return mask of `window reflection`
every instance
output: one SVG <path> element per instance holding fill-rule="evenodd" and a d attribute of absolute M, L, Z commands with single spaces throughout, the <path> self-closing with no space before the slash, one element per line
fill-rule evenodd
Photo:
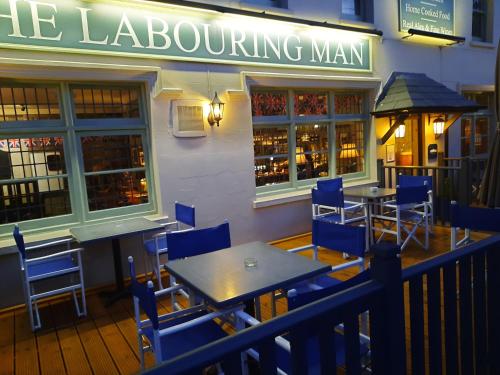
<path fill-rule="evenodd" d="M 297 179 L 302 180 L 320 177 L 324 177 L 328 176 L 328 125 L 312 124 L 296 126 L 296 157 Z"/>

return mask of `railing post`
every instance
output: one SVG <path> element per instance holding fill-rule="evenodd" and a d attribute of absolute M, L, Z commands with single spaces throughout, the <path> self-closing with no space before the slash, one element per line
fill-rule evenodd
<path fill-rule="evenodd" d="M 400 253 L 400 247 L 392 243 L 386 243 L 382 242 L 372 246 L 371 249 L 374 253 L 374 257 L 371 261 L 371 270 L 373 279 L 383 284 L 384 288 L 383 300 L 381 302 L 385 323 L 384 342 L 385 346 L 383 350 L 385 358 L 384 359 L 386 374 L 398 375 L 406 373 L 405 325 L 403 284 L 402 277 Z"/>
<path fill-rule="evenodd" d="M 385 178 L 384 160 L 382 159 L 377 159 L 377 177 L 379 182 L 378 187 L 380 187 L 382 188 L 386 187 Z"/>
<path fill-rule="evenodd" d="M 461 168 L 459 172 L 459 195 L 458 200 L 460 204 L 464 205 L 468 205 L 471 203 L 472 191 L 471 165 L 471 161 L 469 157 L 467 157 L 462 159 Z"/>

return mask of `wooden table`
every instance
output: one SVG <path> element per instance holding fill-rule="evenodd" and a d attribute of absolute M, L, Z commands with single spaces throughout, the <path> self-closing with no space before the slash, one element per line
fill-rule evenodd
<path fill-rule="evenodd" d="M 112 296 L 108 299 L 108 305 L 122 297 L 127 295 L 128 293 L 124 286 L 123 275 L 123 269 L 121 259 L 121 252 L 120 239 L 125 237 L 163 229 L 162 225 L 150 220 L 143 218 L 132 218 L 118 221 L 106 222 L 97 224 L 87 225 L 71 228 L 70 231 L 73 236 L 79 243 L 84 244 L 105 240 L 111 240 L 112 244 L 114 266 L 116 290 Z"/>
<path fill-rule="evenodd" d="M 344 195 L 350 197 L 359 198 L 368 205 L 368 228 L 369 234 L 370 242 L 372 245 L 374 241 L 373 237 L 372 224 L 372 218 L 373 206 L 381 201 L 381 200 L 394 197 L 396 194 L 396 189 L 390 188 L 381 188 L 373 189 L 369 187 L 354 187 L 344 189 Z"/>
<path fill-rule="evenodd" d="M 164 267 L 185 285 L 204 298 L 215 307 L 224 308 L 253 299 L 267 293 L 330 271 L 331 266 L 299 255 L 287 252 L 262 242 L 253 242 L 189 258 L 170 261 Z M 246 258 L 255 258 L 258 266 L 250 268 L 244 267 Z"/>

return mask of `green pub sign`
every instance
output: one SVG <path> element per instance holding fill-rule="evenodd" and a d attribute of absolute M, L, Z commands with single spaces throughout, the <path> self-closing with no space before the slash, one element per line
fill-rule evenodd
<path fill-rule="evenodd" d="M 399 0 L 400 7 L 399 11 L 400 31 L 406 31 L 410 29 L 414 29 L 441 34 L 450 35 L 454 35 L 454 0 Z"/>
<path fill-rule="evenodd" d="M 0 48 L 19 48 L 91 54 L 135 56 L 145 58 L 201 61 L 217 63 L 267 65 L 360 71 L 371 71 L 371 40 L 358 33 L 343 32 L 321 28 L 315 28 L 256 18 L 235 16 L 219 13 L 134 1 L 37 0 L 0 0 Z"/>

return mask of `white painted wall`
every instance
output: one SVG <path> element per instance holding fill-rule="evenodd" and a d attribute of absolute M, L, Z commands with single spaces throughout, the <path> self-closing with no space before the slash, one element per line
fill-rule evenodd
<path fill-rule="evenodd" d="M 384 38 L 373 38 L 373 74 L 357 74 L 357 81 L 335 80 L 326 76 L 346 76 L 342 73 L 230 65 L 173 62 L 141 59 L 91 56 L 8 50 L 0 49 L 0 77 L 81 80 L 143 80 L 151 89 L 155 83 L 157 70 L 162 69 L 164 87 L 181 88 L 183 94 L 175 96 L 164 94 L 150 98 L 151 133 L 156 192 L 160 206 L 160 214 L 173 214 L 173 201 L 180 201 L 196 205 L 198 226 L 216 225 L 226 219 L 230 221 L 232 238 L 235 244 L 256 240 L 268 241 L 309 231 L 311 219 L 310 199 L 258 209 L 252 208 L 256 193 L 253 165 L 253 147 L 250 102 L 247 94 L 228 95 L 226 90 L 243 90 L 241 71 L 275 72 L 281 77 L 273 81 L 298 86 L 351 87 L 358 86 L 371 87 L 373 103 L 380 85 L 372 81 L 364 85 L 360 77 L 367 81 L 378 78 L 383 84 L 393 71 L 421 72 L 453 89 L 464 84 L 491 85 L 493 81 L 495 48 L 472 46 L 470 42 L 472 0 L 458 1 L 455 14 L 457 34 L 468 38 L 464 45 L 443 48 L 402 40 L 397 25 L 397 9 L 395 0 L 374 0 L 376 6 L 374 28 L 384 31 Z M 226 103 L 226 114 L 219 128 L 207 129 L 207 137 L 192 139 L 175 138 L 172 133 L 170 111 L 171 100 L 178 98 L 209 100 L 215 89 Z M 88 247 L 85 256 L 85 275 L 89 286 L 113 282 L 110 246 L 104 243 L 97 246 Z M 340 0 L 325 1 L 315 0 L 305 1 L 289 0 L 290 10 L 284 11 L 286 15 L 336 22 L 340 20 Z M 0 307 L 22 302 L 21 286 L 17 263 L 13 255 L 0 256 Z M 139 259 L 142 255 L 140 239 L 123 240 L 123 264 L 126 268 L 126 255 L 134 253 Z M 369 146 L 372 156 L 376 153 L 375 130 L 372 123 Z M 368 179 L 376 179 L 375 157 L 372 157 Z M 211 1 L 241 7 L 246 3 L 237 1 Z M 496 25 L 500 24 L 500 7 L 496 7 Z M 316 75 L 314 79 L 297 77 L 301 74 Z M 500 26 L 495 29 L 495 41 L 500 37 Z M 18 285 L 19 293 L 11 293 Z M 254 82 L 267 81 L 256 77 Z"/>

